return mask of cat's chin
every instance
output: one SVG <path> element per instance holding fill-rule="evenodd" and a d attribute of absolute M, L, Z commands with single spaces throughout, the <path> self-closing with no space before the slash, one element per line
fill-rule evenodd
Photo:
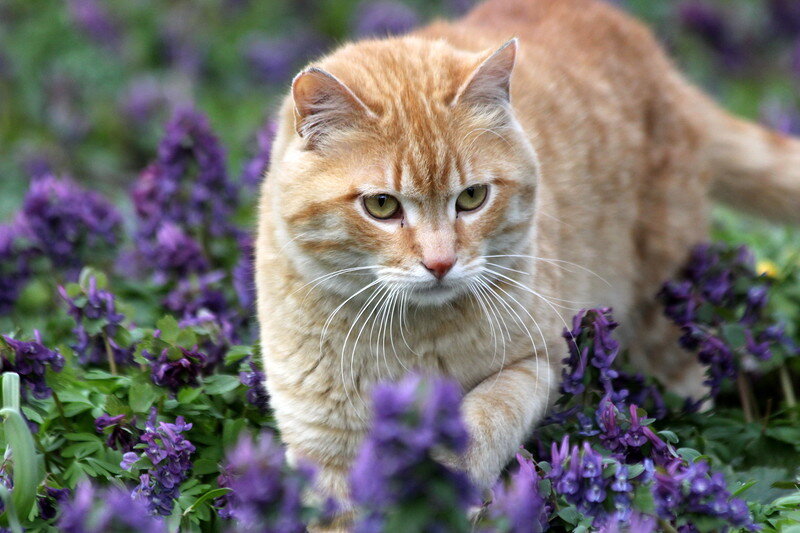
<path fill-rule="evenodd" d="M 426 307 L 446 305 L 465 293 L 466 289 L 455 284 L 436 284 L 425 287 L 413 289 L 410 293 L 410 302 L 416 305 Z"/>

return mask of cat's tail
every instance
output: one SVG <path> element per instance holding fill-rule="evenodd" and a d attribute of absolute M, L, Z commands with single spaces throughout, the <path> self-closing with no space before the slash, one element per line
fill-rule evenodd
<path fill-rule="evenodd" d="M 800 224 L 800 140 L 732 116 L 704 95 L 694 93 L 699 117 L 703 120 L 708 142 L 705 146 L 705 156 L 711 175 L 711 197 L 735 208 L 745 210 L 776 221 Z"/>

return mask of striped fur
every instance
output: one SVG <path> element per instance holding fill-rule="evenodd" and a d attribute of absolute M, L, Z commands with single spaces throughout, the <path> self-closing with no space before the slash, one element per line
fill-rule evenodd
<path fill-rule="evenodd" d="M 320 491 L 347 500 L 346 475 L 369 419 L 368 392 L 377 380 L 396 378 L 411 370 L 454 377 L 465 390 L 464 414 L 472 439 L 467 457 L 449 459 L 482 486 L 489 486 L 552 400 L 565 350 L 558 334 L 578 307 L 613 305 L 636 365 L 669 380 L 679 392 L 697 392 L 701 373 L 674 344 L 675 334 L 652 303 L 657 286 L 680 265 L 690 245 L 706 238 L 707 194 L 723 153 L 739 184 L 732 194 L 752 192 L 747 180 L 760 169 L 780 167 L 766 157 L 798 158 L 796 144 L 748 125 L 722 133 L 714 129 L 734 121 L 682 80 L 644 27 L 606 4 L 595 0 L 489 0 L 459 22 L 434 24 L 410 36 L 346 44 L 299 75 L 285 101 L 270 168 L 262 190 L 257 253 L 259 312 L 267 384 L 282 437 L 294 459 L 307 458 L 321 465 Z M 379 222 L 365 213 L 362 195 L 389 193 L 402 200 L 404 218 Z M 489 184 L 489 198 L 481 209 L 456 216 L 455 197 L 472 184 Z M 438 284 L 420 262 L 438 252 L 458 257 L 453 269 Z M 782 183 L 786 211 L 800 199 L 799 181 L 787 175 L 773 181 Z M 749 139 L 758 139 L 759 163 L 754 171 L 730 152 L 734 146 L 746 155 Z M 506 99 L 512 66 L 510 105 Z"/>

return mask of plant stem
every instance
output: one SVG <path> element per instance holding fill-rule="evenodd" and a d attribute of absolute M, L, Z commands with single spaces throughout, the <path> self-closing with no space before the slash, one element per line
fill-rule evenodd
<path fill-rule="evenodd" d="M 659 524 L 662 530 L 669 533 L 678 533 L 676 529 L 666 520 L 663 519 L 659 519 Z"/>
<path fill-rule="evenodd" d="M 117 368 L 116 363 L 114 356 L 113 351 L 108 340 L 108 337 L 103 333 L 103 338 L 105 346 L 108 361 L 111 373 L 116 376 L 117 372 Z"/>
<path fill-rule="evenodd" d="M 746 380 L 746 376 L 740 371 L 737 377 L 737 386 L 745 420 L 748 424 L 754 421 L 753 409 L 750 398 L 749 384 Z"/>
<path fill-rule="evenodd" d="M 779 374 L 784 396 L 788 407 L 792 408 L 796 407 L 797 403 L 792 381 L 785 362 L 785 360 L 780 367 Z M 794 413 L 792 413 L 793 419 L 794 417 Z"/>
<path fill-rule="evenodd" d="M 56 406 L 60 416 L 64 420 L 64 424 L 67 429 L 71 431 L 73 430 L 71 423 L 68 417 L 66 416 L 63 405 L 55 390 L 53 390 L 52 395 Z"/>

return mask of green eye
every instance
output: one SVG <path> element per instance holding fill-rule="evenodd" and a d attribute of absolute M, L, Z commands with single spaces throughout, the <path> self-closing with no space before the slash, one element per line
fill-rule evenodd
<path fill-rule="evenodd" d="M 456 201 L 456 207 L 458 211 L 471 211 L 476 209 L 482 205 L 487 197 L 488 187 L 485 185 L 474 185 L 467 188 L 460 193 Z"/>
<path fill-rule="evenodd" d="M 364 207 L 371 216 L 382 220 L 391 218 L 400 210 L 400 202 L 393 196 L 385 194 L 378 194 L 371 196 L 366 196 L 364 199 Z"/>

